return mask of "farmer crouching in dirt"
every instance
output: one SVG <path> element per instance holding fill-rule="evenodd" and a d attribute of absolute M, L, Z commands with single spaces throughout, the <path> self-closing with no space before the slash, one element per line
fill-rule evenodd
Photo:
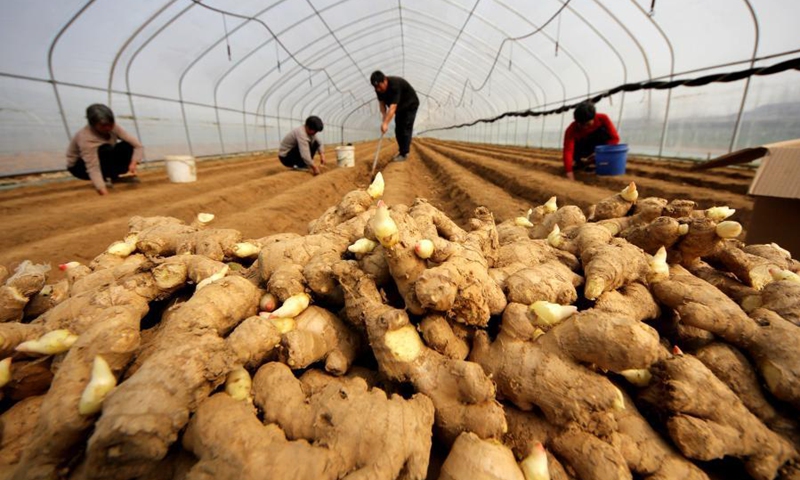
<path fill-rule="evenodd" d="M 113 183 L 138 183 L 139 179 L 136 175 L 137 167 L 143 155 L 143 147 L 137 138 L 131 135 L 115 123 L 114 115 L 110 108 L 101 104 L 94 104 L 87 107 L 86 114 L 88 125 L 76 133 L 67 150 L 67 169 L 76 178 L 91 181 L 98 194 L 107 196 L 109 188 L 113 188 Z M 119 177 L 126 173 L 131 175 L 127 177 Z"/>
<path fill-rule="evenodd" d="M 322 142 L 316 136 L 316 134 L 323 131 L 324 126 L 322 120 L 316 116 L 309 116 L 306 120 L 304 125 L 298 127 L 290 131 L 281 141 L 278 154 L 279 159 L 284 166 L 295 169 L 305 171 L 309 171 L 314 175 L 320 174 L 320 168 L 314 164 L 314 156 L 318 151 L 320 155 L 320 165 L 325 165 L 325 158 Z"/>
<path fill-rule="evenodd" d="M 607 115 L 601 113 L 597 114 L 593 102 L 587 100 L 576 107 L 574 113 L 574 121 L 568 126 L 564 137 L 563 160 L 567 178 L 574 180 L 573 170 L 594 171 L 594 155 L 595 147 L 599 145 L 615 145 L 619 143 L 620 138 L 613 124 Z"/>

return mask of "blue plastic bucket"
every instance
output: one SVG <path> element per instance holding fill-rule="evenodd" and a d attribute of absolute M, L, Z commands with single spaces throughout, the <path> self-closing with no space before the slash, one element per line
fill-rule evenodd
<path fill-rule="evenodd" d="M 615 145 L 601 145 L 595 147 L 595 154 L 596 174 L 599 175 L 609 176 L 625 174 L 626 168 L 627 153 L 629 149 L 627 144 L 619 144 Z"/>

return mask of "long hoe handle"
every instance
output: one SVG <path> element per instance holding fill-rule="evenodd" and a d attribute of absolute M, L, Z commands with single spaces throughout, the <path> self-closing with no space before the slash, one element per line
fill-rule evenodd
<path fill-rule="evenodd" d="M 383 139 L 385 134 L 382 133 L 377 147 L 372 167 L 371 174 L 371 178 L 374 178 L 376 166 L 382 142 Z"/>

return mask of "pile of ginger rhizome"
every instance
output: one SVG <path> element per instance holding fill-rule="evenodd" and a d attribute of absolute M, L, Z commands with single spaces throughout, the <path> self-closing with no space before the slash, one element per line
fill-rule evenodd
<path fill-rule="evenodd" d="M 800 478 L 800 276 L 800 264 L 776 244 L 746 245 L 728 207 L 699 209 L 692 200 L 639 198 L 635 184 L 583 211 L 575 206 L 558 206 L 555 198 L 497 225 L 490 210 L 480 206 L 463 226 L 421 198 L 409 206 L 382 203 L 383 179 L 380 175 L 367 189 L 353 191 L 310 224 L 306 235 L 285 233 L 247 240 L 237 231 L 208 226 L 214 215 L 199 215 L 191 224 L 168 217 L 131 218 L 128 235 L 87 264 L 65 263 L 63 281 L 47 284 L 48 266 L 24 262 L 13 272 L 3 272 L 0 336 L 0 478 L 377 479 L 705 479 L 722 466 L 759 480 Z"/>

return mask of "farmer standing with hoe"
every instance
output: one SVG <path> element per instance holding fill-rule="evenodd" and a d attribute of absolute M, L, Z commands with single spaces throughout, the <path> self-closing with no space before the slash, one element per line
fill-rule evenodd
<path fill-rule="evenodd" d="M 380 111 L 382 116 L 381 133 L 385 134 L 388 130 L 389 124 L 394 117 L 395 121 L 395 134 L 399 149 L 399 153 L 392 160 L 397 162 L 406 160 L 409 154 L 414 123 L 419 103 L 415 90 L 404 78 L 392 76 L 386 76 L 380 71 L 374 71 L 370 77 L 370 81 L 374 88 L 380 104 Z"/>

